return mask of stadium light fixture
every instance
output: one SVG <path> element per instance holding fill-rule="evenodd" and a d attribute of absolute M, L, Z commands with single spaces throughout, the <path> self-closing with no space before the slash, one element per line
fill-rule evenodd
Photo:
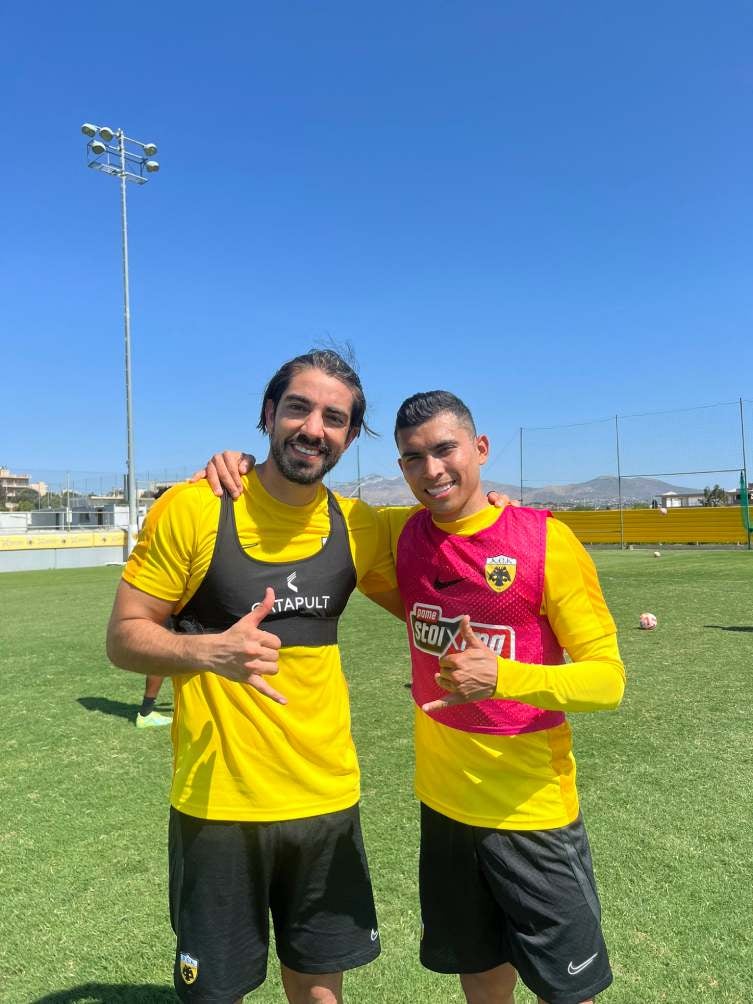
<path fill-rule="evenodd" d="M 127 554 L 133 549 L 138 533 L 137 492 L 133 434 L 129 274 L 126 187 L 127 182 L 143 185 L 148 181 L 147 175 L 156 173 L 159 169 L 158 162 L 148 159 L 157 152 L 155 143 L 146 143 L 127 137 L 121 128 L 114 131 L 108 127 L 84 123 L 81 128 L 82 133 L 90 138 L 87 144 L 87 166 L 118 178 L 120 182 L 124 316 L 125 382 L 127 449 L 127 481 L 128 515 Z M 100 140 L 93 139 L 99 133 Z"/>

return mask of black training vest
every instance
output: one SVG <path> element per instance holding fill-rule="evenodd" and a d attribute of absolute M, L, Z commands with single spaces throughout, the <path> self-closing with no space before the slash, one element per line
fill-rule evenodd
<path fill-rule="evenodd" d="M 282 648 L 297 645 L 312 647 L 336 644 L 338 620 L 357 581 L 347 530 L 342 512 L 332 493 L 327 490 L 330 531 L 322 550 L 307 558 L 285 563 L 272 563 L 256 560 L 243 550 L 238 538 L 232 498 L 225 492 L 221 501 L 217 536 L 210 565 L 197 591 L 182 610 L 173 619 L 174 630 L 184 633 L 214 633 L 226 630 L 260 603 L 269 585 L 275 590 L 275 607 L 260 626 L 281 638 Z"/>

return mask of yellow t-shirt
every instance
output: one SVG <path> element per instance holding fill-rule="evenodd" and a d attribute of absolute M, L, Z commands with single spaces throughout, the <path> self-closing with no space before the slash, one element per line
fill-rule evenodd
<path fill-rule="evenodd" d="M 504 829 L 548 829 L 566 825 L 577 817 L 579 806 L 575 783 L 576 771 L 569 724 L 537 732 L 509 736 L 464 732 L 442 724 L 415 708 L 416 797 L 443 815 L 471 825 Z M 615 625 L 605 604 L 591 558 L 566 525 L 551 517 L 547 522 L 544 592 L 541 612 L 547 616 L 558 640 L 573 661 L 561 666 L 538 666 L 500 658 L 495 698 L 516 700 L 550 710 L 583 711 L 615 707 L 622 697 L 625 676 L 617 645 Z M 479 532 L 500 517 L 499 509 L 489 508 L 451 524 L 436 523 L 446 533 L 467 535 Z M 382 510 L 381 516 L 387 523 L 395 557 L 401 532 L 415 509 Z"/>
<path fill-rule="evenodd" d="M 359 799 L 359 769 L 351 734 L 347 686 L 342 673 L 338 646 L 292 646 L 280 650 L 279 672 L 270 683 L 289 700 L 283 707 L 259 694 L 254 688 L 203 671 L 173 677 L 176 704 L 173 724 L 174 768 L 170 803 L 180 811 L 199 818 L 230 820 L 282 820 L 317 815 L 348 807 Z M 148 594 L 174 603 L 177 612 L 195 593 L 211 562 L 221 503 L 204 481 L 174 487 L 153 506 L 123 574 L 125 581 Z M 322 486 L 311 505 L 299 507 L 284 505 L 266 492 L 254 471 L 244 478 L 244 491 L 233 507 L 241 547 L 257 560 L 280 564 L 306 558 L 318 552 L 329 533 L 327 493 Z M 337 498 L 345 520 L 359 587 L 375 594 L 395 587 L 394 569 L 386 532 L 373 509 L 358 500 Z"/>

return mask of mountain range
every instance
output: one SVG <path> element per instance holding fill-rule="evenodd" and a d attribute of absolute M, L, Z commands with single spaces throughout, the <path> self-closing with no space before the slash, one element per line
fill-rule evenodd
<path fill-rule="evenodd" d="M 548 485 L 534 488 L 526 486 L 524 492 L 524 502 L 528 505 L 546 506 L 554 509 L 591 508 L 603 508 L 617 506 L 619 499 L 617 477 L 605 474 L 583 483 Z M 361 479 L 361 499 L 375 505 L 412 505 L 416 501 L 402 477 L 390 478 L 373 474 Z M 698 490 L 671 484 L 659 479 L 641 477 L 622 479 L 622 504 L 633 505 L 640 503 L 649 504 L 654 497 L 669 492 L 684 493 Z M 484 480 L 482 484 L 487 492 L 494 490 L 516 499 L 520 496 L 520 485 Z M 332 485 L 333 490 L 346 497 L 352 497 L 358 494 L 358 482 L 352 481 Z"/>

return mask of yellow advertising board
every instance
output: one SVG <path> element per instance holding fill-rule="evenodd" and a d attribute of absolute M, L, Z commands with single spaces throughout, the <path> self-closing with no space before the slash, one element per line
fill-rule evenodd
<path fill-rule="evenodd" d="M 0 550 L 4 551 L 23 550 L 118 546 L 124 545 L 125 539 L 125 530 L 100 529 L 93 531 L 75 531 L 50 533 L 46 532 L 18 533 L 0 535 Z"/>

